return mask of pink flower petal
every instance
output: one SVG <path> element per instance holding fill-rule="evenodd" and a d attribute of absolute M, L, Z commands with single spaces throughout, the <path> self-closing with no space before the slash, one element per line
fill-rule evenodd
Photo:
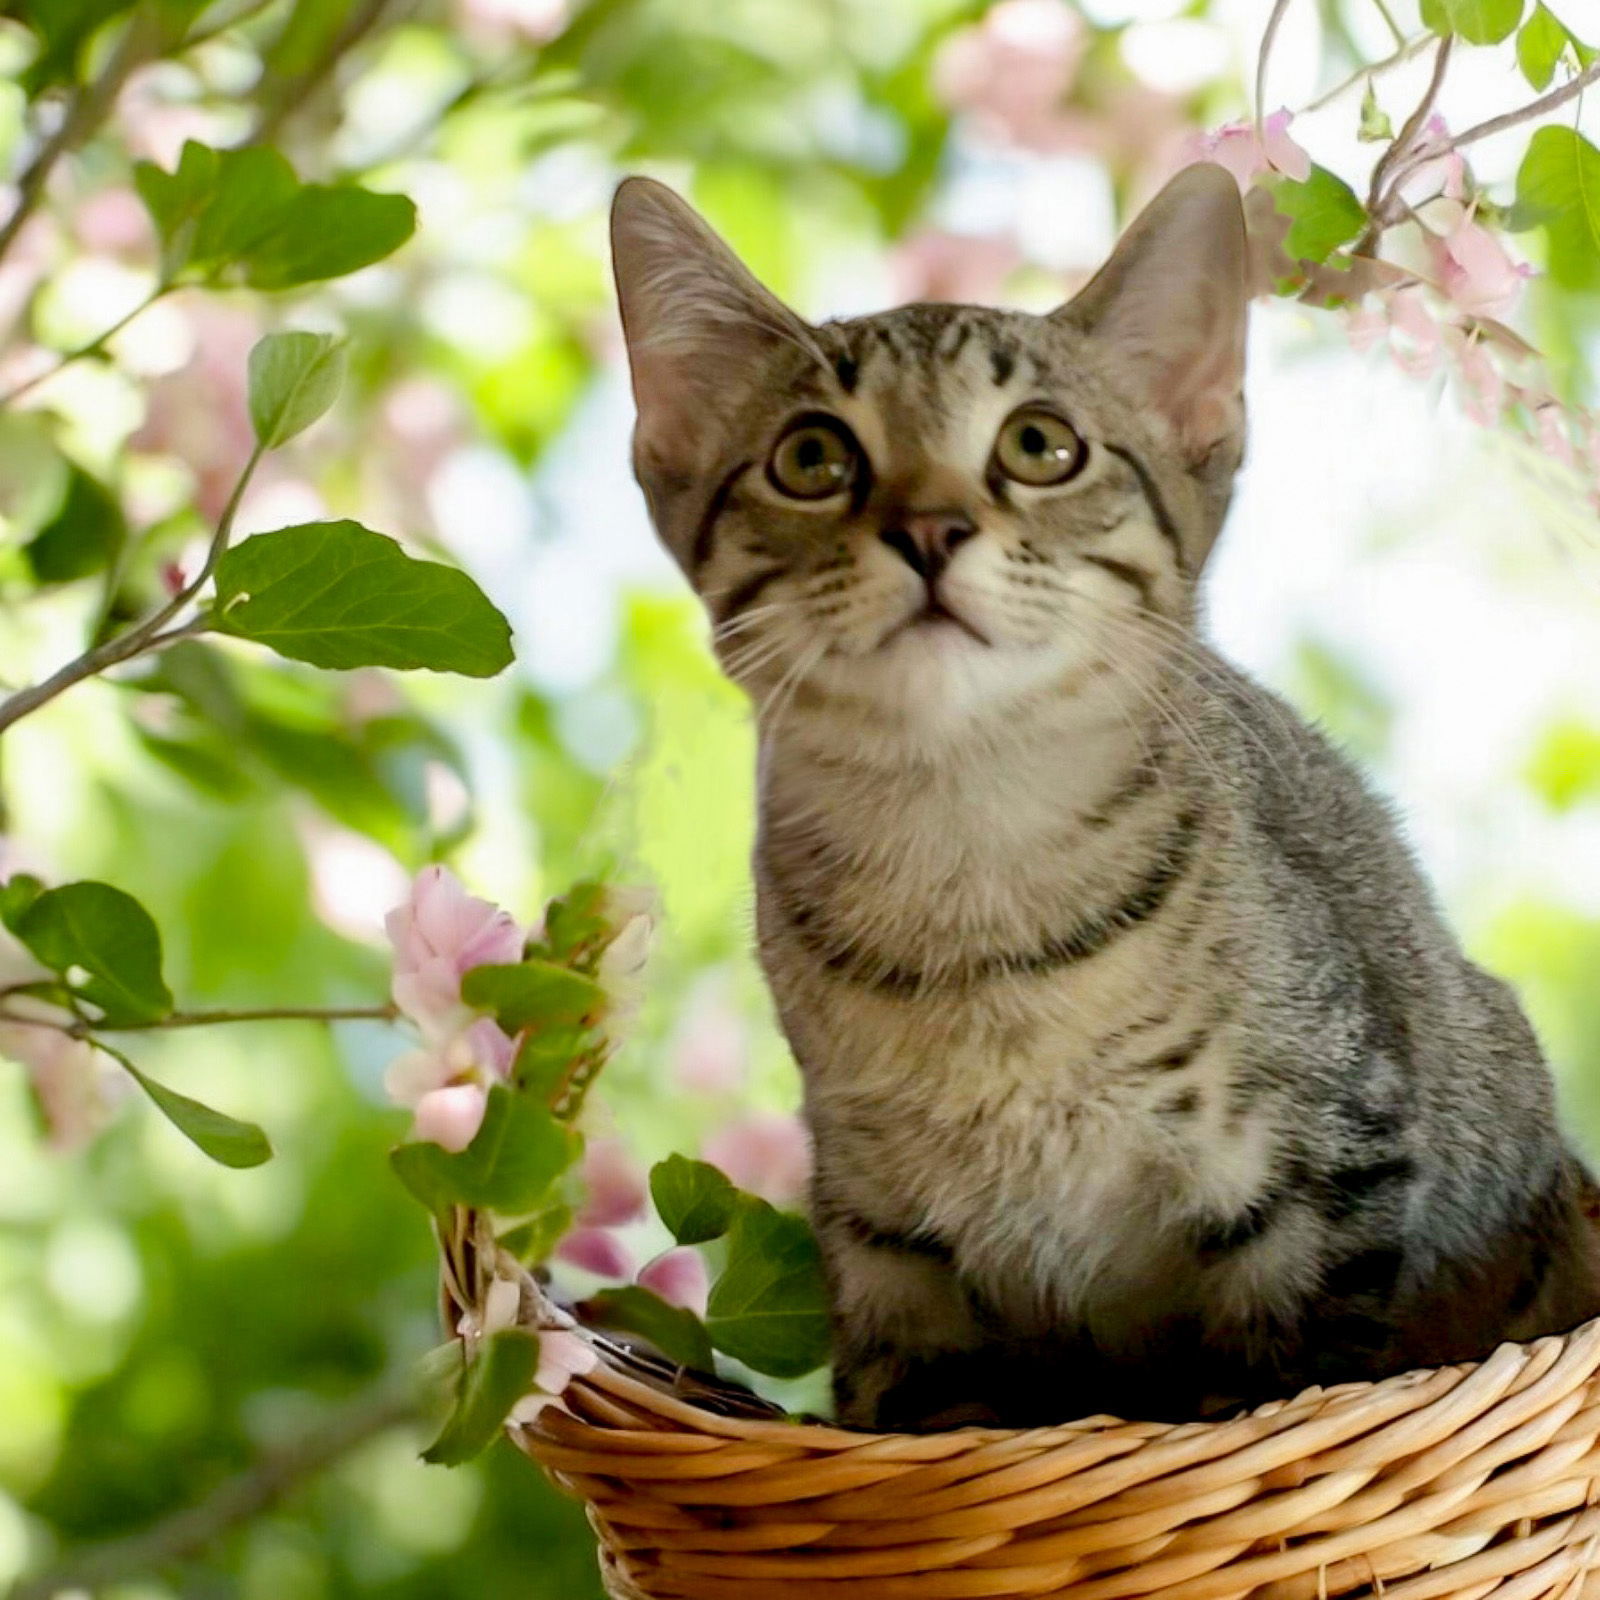
<path fill-rule="evenodd" d="M 702 1152 L 704 1159 L 721 1169 L 736 1185 L 779 1205 L 792 1205 L 804 1196 L 811 1171 L 810 1137 L 800 1120 L 792 1114 L 755 1113 L 736 1121 L 705 1139 Z"/>
<path fill-rule="evenodd" d="M 596 1367 L 598 1359 L 592 1347 L 578 1335 L 560 1330 L 548 1330 L 539 1333 L 539 1362 L 534 1382 L 538 1389 L 549 1395 L 561 1395 L 574 1377 L 586 1375 Z"/>
<path fill-rule="evenodd" d="M 1459 358 L 1459 371 L 1467 391 L 1463 402 L 1466 413 L 1474 421 L 1484 426 L 1491 426 L 1499 421 L 1504 407 L 1506 384 L 1501 372 L 1479 343 L 1467 344 Z"/>
<path fill-rule="evenodd" d="M 1286 108 L 1281 108 L 1264 120 L 1262 132 L 1262 145 L 1266 158 L 1277 171 L 1298 182 L 1304 182 L 1309 178 L 1312 165 L 1309 154 L 1289 136 L 1288 129 L 1293 120 L 1293 114 Z"/>
<path fill-rule="evenodd" d="M 709 1288 L 708 1276 L 704 1261 L 698 1250 L 691 1247 L 680 1247 L 666 1252 L 644 1267 L 636 1280 L 640 1286 L 649 1289 L 671 1304 L 703 1316 L 706 1310 Z"/>
<path fill-rule="evenodd" d="M 448 1151 L 459 1152 L 469 1145 L 481 1126 L 486 1102 L 486 1091 L 480 1084 L 468 1083 L 435 1089 L 423 1094 L 416 1104 L 412 1133 L 413 1138 L 438 1144 Z"/>
<path fill-rule="evenodd" d="M 581 1224 L 599 1227 L 619 1226 L 638 1220 L 645 1212 L 648 1200 L 648 1184 L 643 1170 L 630 1154 L 624 1142 L 616 1137 L 590 1140 L 586 1147 L 581 1171 L 587 1197 L 578 1219 Z"/>
<path fill-rule="evenodd" d="M 625 1282 L 633 1277 L 634 1263 L 630 1252 L 615 1235 L 600 1227 L 581 1226 L 570 1231 L 557 1247 L 555 1254 L 561 1260 L 599 1277 Z"/>

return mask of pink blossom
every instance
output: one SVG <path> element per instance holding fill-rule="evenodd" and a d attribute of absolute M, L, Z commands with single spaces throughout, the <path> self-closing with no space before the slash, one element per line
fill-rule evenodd
<path fill-rule="evenodd" d="M 149 242 L 152 235 L 150 219 L 132 188 L 117 186 L 102 189 L 88 197 L 77 207 L 73 220 L 79 237 L 86 250 L 95 253 L 125 253 L 136 249 Z"/>
<path fill-rule="evenodd" d="M 735 1093 L 745 1081 L 748 1054 L 747 1031 L 740 1016 L 717 994 L 704 993 L 692 999 L 677 1030 L 671 1057 L 671 1074 L 678 1087 L 692 1094 L 715 1096 Z"/>
<path fill-rule="evenodd" d="M 586 1147 L 582 1165 L 582 1177 L 587 1198 L 578 1218 L 580 1223 L 597 1227 L 619 1226 L 638 1220 L 645 1212 L 649 1189 L 644 1173 L 621 1139 L 613 1137 L 590 1140 Z"/>
<path fill-rule="evenodd" d="M 1031 149 L 1055 149 L 1060 131 L 1056 123 L 1088 47 L 1089 33 L 1081 17 L 1061 0 L 1002 0 L 989 9 L 980 23 L 955 31 L 940 49 L 933 67 L 933 88 L 940 99 L 953 110 L 971 114 L 983 130 L 997 139 Z"/>
<path fill-rule="evenodd" d="M 0 1023 L 0 1054 L 23 1066 L 45 1124 L 50 1144 L 59 1150 L 75 1149 L 86 1143 L 104 1124 L 109 1105 L 105 1087 L 112 1063 L 87 1041 L 76 1038 L 56 1027 L 44 1024 Z"/>
<path fill-rule="evenodd" d="M 469 32 L 477 32 L 490 39 L 511 35 L 536 44 L 547 43 L 560 35 L 571 17 L 567 0 L 457 0 L 463 24 Z"/>
<path fill-rule="evenodd" d="M 522 957 L 523 932 L 511 915 L 487 901 L 468 895 L 459 880 L 446 868 L 434 863 L 419 872 L 407 901 L 386 916 L 385 927 L 396 950 L 392 988 L 395 1005 L 421 1029 L 425 1038 L 451 1034 L 464 1024 L 460 985 L 464 973 L 480 965 L 517 963 Z"/>
<path fill-rule="evenodd" d="M 570 1231 L 557 1247 L 555 1254 L 559 1259 L 599 1277 L 625 1282 L 633 1278 L 634 1268 L 633 1258 L 627 1248 L 612 1232 L 598 1227 L 580 1226 Z"/>
<path fill-rule="evenodd" d="M 666 1252 L 645 1266 L 638 1275 L 637 1281 L 640 1286 L 650 1290 L 669 1303 L 703 1316 L 707 1305 L 709 1286 L 706 1268 L 699 1251 L 691 1247 L 680 1247 Z"/>
<path fill-rule="evenodd" d="M 426 1091 L 416 1102 L 412 1132 L 413 1139 L 436 1143 L 448 1151 L 459 1152 L 469 1145 L 481 1126 L 488 1092 L 480 1083 L 458 1083 Z"/>
<path fill-rule="evenodd" d="M 1435 275 L 1445 296 L 1459 309 L 1473 316 L 1501 318 L 1513 308 L 1532 269 L 1525 263 L 1514 263 L 1496 234 L 1466 216 L 1445 236 L 1430 236 L 1428 243 Z"/>
<path fill-rule="evenodd" d="M 421 1047 L 398 1056 L 385 1073 L 385 1086 L 390 1098 L 399 1104 L 415 1106 L 423 1095 L 456 1082 L 495 1081 L 506 1079 L 515 1054 L 515 1045 L 489 1017 L 472 1019 L 454 1035 L 425 1040 Z M 472 1013 L 463 1008 L 464 1015 L 471 1019 Z"/>
<path fill-rule="evenodd" d="M 1274 172 L 1303 183 L 1310 176 L 1311 158 L 1288 134 L 1294 115 L 1284 107 L 1264 119 L 1259 134 L 1253 121 L 1228 123 L 1211 132 L 1196 134 L 1187 141 L 1184 151 L 1185 165 L 1207 160 L 1222 166 L 1233 176 L 1243 192 L 1260 177 Z"/>
<path fill-rule="evenodd" d="M 1578 465 L 1577 456 L 1563 410 L 1558 404 L 1550 403 L 1536 407 L 1535 420 L 1540 448 L 1547 455 L 1566 466 L 1575 469 Z"/>
<path fill-rule="evenodd" d="M 987 303 L 997 299 L 1004 281 L 1020 265 L 1021 255 L 1010 241 L 927 229 L 911 236 L 896 248 L 890 258 L 897 302 L 932 301 L 959 303 Z"/>
<path fill-rule="evenodd" d="M 1465 160 L 1458 151 L 1448 151 L 1444 155 L 1425 161 L 1410 172 L 1401 185 L 1401 193 L 1416 204 L 1440 197 L 1460 201 L 1467 196 L 1467 170 Z M 1442 117 L 1434 114 L 1424 127 L 1430 141 L 1443 144 L 1450 136 L 1447 125 Z"/>
<path fill-rule="evenodd" d="M 1466 392 L 1463 403 L 1468 416 L 1481 425 L 1490 426 L 1498 422 L 1504 408 L 1506 389 L 1505 377 L 1480 343 L 1470 341 L 1460 353 L 1458 360 L 1459 373 Z"/>
<path fill-rule="evenodd" d="M 1379 309 L 1361 306 L 1346 317 L 1346 333 L 1351 346 L 1360 353 L 1370 350 L 1387 336 L 1389 324 L 1387 316 Z"/>
<path fill-rule="evenodd" d="M 721 1169 L 736 1185 L 779 1205 L 793 1204 L 804 1195 L 811 1169 L 810 1139 L 801 1121 L 792 1114 L 753 1113 L 719 1130 L 706 1139 L 701 1150 L 705 1160 Z"/>
<path fill-rule="evenodd" d="M 561 1395 L 574 1377 L 583 1376 L 594 1370 L 598 1359 L 592 1347 L 577 1334 L 558 1330 L 546 1330 L 539 1333 L 539 1361 L 534 1381 L 538 1389 L 549 1395 Z"/>
<path fill-rule="evenodd" d="M 1423 377 L 1435 370 L 1443 353 L 1443 331 L 1429 310 L 1420 287 L 1408 287 L 1395 292 L 1388 297 L 1390 323 L 1393 331 L 1401 337 L 1391 345 L 1394 360 L 1413 377 Z"/>

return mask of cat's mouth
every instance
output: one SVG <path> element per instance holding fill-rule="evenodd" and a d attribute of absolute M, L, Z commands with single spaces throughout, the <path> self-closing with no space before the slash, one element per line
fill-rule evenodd
<path fill-rule="evenodd" d="M 922 606 L 891 627 L 880 640 L 877 649 L 882 650 L 906 635 L 917 632 L 932 633 L 957 630 L 987 648 L 993 648 L 993 642 L 983 631 L 930 590 Z"/>

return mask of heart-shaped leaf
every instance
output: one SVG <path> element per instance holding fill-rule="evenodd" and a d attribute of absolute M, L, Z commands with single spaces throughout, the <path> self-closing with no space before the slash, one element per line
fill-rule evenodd
<path fill-rule="evenodd" d="M 305 429 L 328 410 L 342 385 L 346 365 L 345 344 L 331 335 L 297 330 L 266 335 L 252 348 L 248 362 L 248 406 L 257 441 L 263 449 L 275 449 Z"/>
<path fill-rule="evenodd" d="M 726 1265 L 710 1292 L 705 1326 L 715 1347 L 759 1372 L 782 1378 L 798 1377 L 827 1362 L 830 1346 L 828 1297 L 817 1244 L 805 1220 L 744 1195 L 728 1236 Z"/>
<path fill-rule="evenodd" d="M 652 1197 L 662 1221 L 680 1245 L 698 1244 L 721 1237 L 732 1224 L 738 1206 L 739 1192 L 725 1174 L 711 1164 L 674 1154 L 652 1168 L 649 1180 Z"/>
<path fill-rule="evenodd" d="M 66 978 L 75 995 L 98 1010 L 97 1020 L 112 1028 L 158 1021 L 172 1010 L 172 997 L 163 979 L 160 934 L 148 913 L 134 898 L 106 883 L 83 881 L 40 892 L 16 918 L 15 934 L 43 964 Z"/>

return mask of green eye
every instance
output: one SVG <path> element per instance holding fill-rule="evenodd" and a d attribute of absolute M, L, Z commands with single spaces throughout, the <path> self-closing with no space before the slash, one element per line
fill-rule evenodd
<path fill-rule="evenodd" d="M 767 476 L 776 489 L 793 498 L 811 500 L 826 498 L 844 491 L 856 477 L 860 459 L 859 446 L 844 424 L 832 419 L 812 418 L 795 425 L 779 440 L 768 463 Z"/>
<path fill-rule="evenodd" d="M 1048 486 L 1066 482 L 1080 470 L 1088 455 L 1083 440 L 1063 418 L 1042 406 L 1024 406 L 1012 414 L 1001 427 L 994 448 L 994 462 L 1006 477 L 1030 486 Z"/>

